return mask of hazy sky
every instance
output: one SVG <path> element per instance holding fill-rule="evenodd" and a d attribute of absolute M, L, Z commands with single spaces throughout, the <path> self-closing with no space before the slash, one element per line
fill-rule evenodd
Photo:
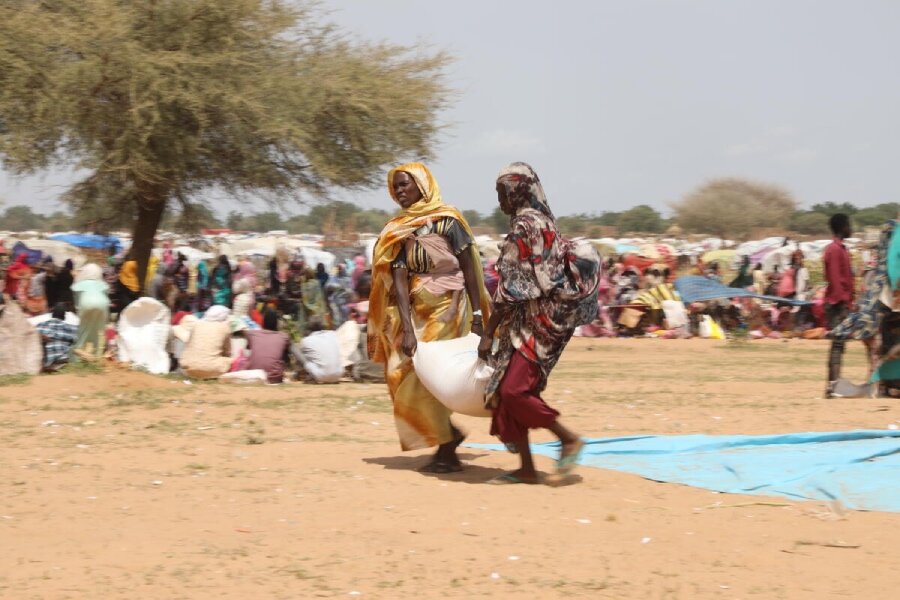
<path fill-rule="evenodd" d="M 742 176 L 779 184 L 792 191 L 803 204 L 849 201 L 862 205 L 900 200 L 890 172 L 900 153 L 900 80 L 896 75 L 896 60 L 900 53 L 900 2 L 889 0 L 828 1 L 822 0 L 623 0 L 619 1 L 481 0 L 327 0 L 332 20 L 362 39 L 410 44 L 421 43 L 448 50 L 458 58 L 450 70 L 451 83 L 459 92 L 458 101 L 442 118 L 451 125 L 431 166 L 449 203 L 488 212 L 495 205 L 494 178 L 501 167 L 513 160 L 529 161 L 541 177 L 556 213 L 616 211 L 644 202 L 662 210 L 706 179 L 722 176 Z M 53 208 L 65 176 L 15 181 L 0 173 L 0 195 L 10 204 L 29 203 L 42 210 Z M 343 197 L 373 207 L 392 207 L 385 188 Z"/>

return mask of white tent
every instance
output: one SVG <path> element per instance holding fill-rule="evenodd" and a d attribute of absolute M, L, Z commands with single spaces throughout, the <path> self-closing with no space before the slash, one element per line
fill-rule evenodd
<path fill-rule="evenodd" d="M 61 266 L 68 260 L 72 260 L 75 268 L 77 269 L 84 265 L 87 261 L 87 257 L 81 249 L 68 243 L 56 240 L 34 239 L 22 239 L 10 238 L 5 243 L 10 250 L 18 241 L 22 241 L 29 249 L 41 251 L 46 255 L 52 256 L 54 264 Z"/>
<path fill-rule="evenodd" d="M 216 255 L 212 253 L 203 251 L 189 246 L 179 246 L 172 249 L 175 256 L 179 253 L 183 254 L 186 257 L 189 264 L 194 265 L 204 260 L 212 260 L 216 258 Z M 154 248 L 152 252 L 153 255 L 161 258 L 163 250 L 162 248 Z"/>
<path fill-rule="evenodd" d="M 298 254 L 309 265 L 314 266 L 321 262 L 328 269 L 333 268 L 337 258 L 332 254 L 321 249 L 321 243 L 287 237 L 259 236 L 230 241 L 219 245 L 219 254 L 225 254 L 231 261 L 242 255 L 251 256 L 263 256 L 268 257 L 275 256 L 281 248 L 291 255 Z"/>

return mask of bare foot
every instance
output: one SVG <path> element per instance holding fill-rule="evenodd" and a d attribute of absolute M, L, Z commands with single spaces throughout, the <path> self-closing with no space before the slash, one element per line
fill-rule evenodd
<path fill-rule="evenodd" d="M 544 484 L 550 487 L 562 487 L 580 483 L 584 480 L 580 475 L 572 473 L 563 474 L 557 473 L 546 475 L 543 480 Z"/>

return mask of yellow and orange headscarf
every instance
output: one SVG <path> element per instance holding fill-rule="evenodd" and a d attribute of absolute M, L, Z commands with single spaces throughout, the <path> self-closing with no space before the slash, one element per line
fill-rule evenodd
<path fill-rule="evenodd" d="M 405 172 L 411 176 L 422 194 L 422 199 L 390 220 L 383 229 L 374 248 L 372 266 L 372 285 L 370 297 L 368 329 L 370 357 L 374 362 L 383 362 L 387 359 L 383 344 L 389 342 L 384 329 L 387 309 L 396 304 L 392 292 L 393 283 L 392 264 L 406 239 L 422 226 L 433 220 L 448 217 L 455 218 L 474 241 L 474 235 L 466 220 L 456 208 L 443 202 L 440 187 L 428 168 L 422 163 L 415 162 L 401 165 L 390 170 L 387 176 L 388 191 L 392 198 L 397 201 L 393 188 L 393 177 L 398 172 Z M 491 300 L 485 289 L 479 253 L 474 242 L 468 251 L 472 252 L 480 289 L 484 319 L 488 318 Z"/>

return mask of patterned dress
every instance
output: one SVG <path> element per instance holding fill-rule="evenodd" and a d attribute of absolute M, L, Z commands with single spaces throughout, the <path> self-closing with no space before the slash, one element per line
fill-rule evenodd
<path fill-rule="evenodd" d="M 509 313 L 498 329 L 499 347 L 492 360 L 495 371 L 487 390 L 488 404 L 495 408 L 499 403 L 498 389 L 515 352 L 540 368 L 540 378 L 536 393 L 546 388 L 547 379 L 577 327 L 594 321 L 598 311 L 599 258 L 595 250 L 587 244 L 575 244 L 560 236 L 539 180 L 533 170 L 523 163 L 514 163 L 502 172 L 498 182 L 506 187 L 509 200 L 518 209 L 511 221 L 511 231 L 502 245 L 497 267 L 499 279 L 493 302 L 497 307 L 506 306 Z"/>
<path fill-rule="evenodd" d="M 411 318 L 417 340 L 423 342 L 454 339 L 470 333 L 473 310 L 465 290 L 465 281 L 457 258 L 465 252 L 471 252 L 472 261 L 480 261 L 469 225 L 456 209 L 443 203 L 439 186 L 428 169 L 420 163 L 410 163 L 392 170 L 388 175 L 389 192 L 393 196 L 391 185 L 395 171 L 407 172 L 414 180 L 422 193 L 422 200 L 403 211 L 386 225 L 375 247 L 369 317 L 369 350 L 374 362 L 384 363 L 386 381 L 393 405 L 395 422 L 402 450 L 414 450 L 451 442 L 455 438 L 450 422 L 450 410 L 440 403 L 417 378 L 411 359 L 401 352 L 403 328 L 393 288 L 393 270 L 404 267 L 408 270 Z M 480 268 L 476 274 L 481 292 L 482 309 L 485 314 L 489 311 Z"/>

